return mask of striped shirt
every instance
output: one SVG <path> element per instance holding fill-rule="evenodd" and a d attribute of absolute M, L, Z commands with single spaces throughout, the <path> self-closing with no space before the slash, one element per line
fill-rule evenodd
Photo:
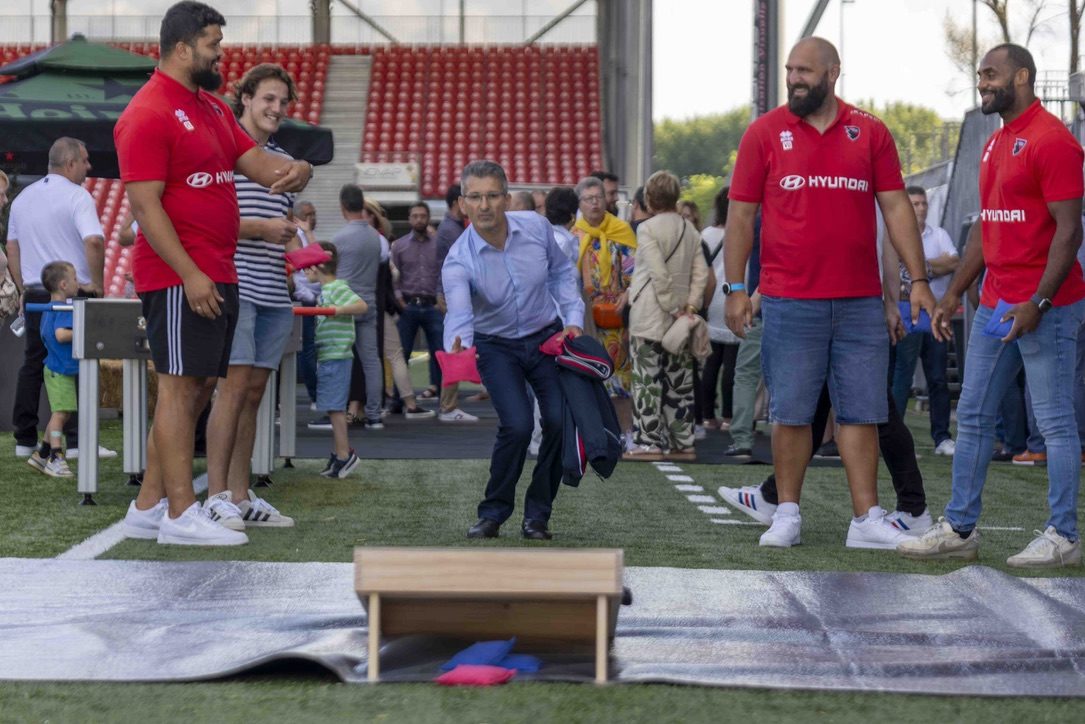
<path fill-rule="evenodd" d="M 318 350 L 318 361 L 341 359 L 350 359 L 355 338 L 355 324 L 353 315 L 318 316 L 315 334 L 315 340 Z M 321 307 L 343 306 L 355 303 L 360 299 L 343 280 L 337 279 L 322 285 L 320 303 Z"/>
<path fill-rule="evenodd" d="M 284 246 L 261 239 L 239 239 L 234 259 L 238 277 L 240 299 L 265 307 L 292 307 L 287 285 Z M 271 194 L 267 188 L 239 173 L 235 173 L 234 182 L 241 218 L 273 219 L 286 217 L 294 201 L 294 194 Z M 265 148 L 269 152 L 288 158 L 292 158 L 270 138 Z"/>

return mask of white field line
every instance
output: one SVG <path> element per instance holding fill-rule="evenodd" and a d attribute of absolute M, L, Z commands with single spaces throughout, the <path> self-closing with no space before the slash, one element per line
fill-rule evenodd
<path fill-rule="evenodd" d="M 677 491 L 684 492 L 688 492 L 692 493 L 699 492 L 704 492 L 704 488 L 702 486 L 693 484 L 678 484 L 674 486 Z"/>
<path fill-rule="evenodd" d="M 699 509 L 703 512 L 709 515 L 731 515 L 732 511 L 729 507 L 721 506 L 716 506 L 700 505 Z"/>
<path fill-rule="evenodd" d="M 1009 527 L 989 526 L 983 525 L 985 526 L 976 526 L 984 531 L 1001 531 L 1018 532 L 1022 532 L 1026 529 L 1022 527 Z"/>
<path fill-rule="evenodd" d="M 691 503 L 702 504 L 716 503 L 717 501 L 715 497 L 711 495 L 692 494 L 686 496 Z"/>
<path fill-rule="evenodd" d="M 693 477 L 688 475 L 674 474 L 667 474 L 667 479 L 674 482 L 693 482 Z"/>
<path fill-rule="evenodd" d="M 664 473 L 681 473 L 681 468 L 677 466 L 671 465 L 657 465 L 657 470 Z"/>
<path fill-rule="evenodd" d="M 93 560 L 124 540 L 123 520 L 112 525 L 57 556 L 57 560 Z M 207 476 L 205 472 L 193 481 L 194 490 L 197 495 L 207 490 Z"/>
<path fill-rule="evenodd" d="M 710 521 L 715 524 L 748 526 L 759 526 L 763 527 L 761 524 L 753 521 L 745 521 L 730 519 L 711 518 Z"/>

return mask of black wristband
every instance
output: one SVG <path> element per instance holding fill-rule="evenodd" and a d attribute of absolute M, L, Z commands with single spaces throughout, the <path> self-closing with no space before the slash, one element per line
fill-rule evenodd
<path fill-rule="evenodd" d="M 912 280 L 912 284 L 920 282 L 928 283 L 929 284 L 930 282 L 928 278 L 923 277 L 921 278 L 917 278 Z"/>

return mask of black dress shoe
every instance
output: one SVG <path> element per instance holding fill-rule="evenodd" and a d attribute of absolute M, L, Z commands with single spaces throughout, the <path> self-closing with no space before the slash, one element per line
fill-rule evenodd
<path fill-rule="evenodd" d="M 498 537 L 500 524 L 492 519 L 484 518 L 480 518 L 478 522 L 470 528 L 467 533 L 467 537 L 472 539 L 483 538 L 494 538 Z"/>
<path fill-rule="evenodd" d="M 547 524 L 545 522 L 533 520 L 525 520 L 522 526 L 522 534 L 523 538 L 533 540 L 551 540 L 553 536 L 548 530 Z"/>

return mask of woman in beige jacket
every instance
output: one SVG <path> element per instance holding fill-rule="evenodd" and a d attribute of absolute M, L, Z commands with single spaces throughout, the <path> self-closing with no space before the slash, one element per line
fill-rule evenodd
<path fill-rule="evenodd" d="M 688 345 L 675 355 L 663 349 L 661 341 L 675 319 L 685 314 L 696 314 L 701 307 L 708 271 L 700 247 L 700 232 L 675 210 L 681 188 L 678 179 L 668 171 L 658 171 L 645 184 L 646 202 L 655 215 L 639 225 L 634 271 L 629 293 L 631 307 L 629 329 L 631 343 L 634 426 L 634 448 L 626 454 L 625 459 L 642 460 L 694 460 L 694 387 L 693 358 Z"/>

